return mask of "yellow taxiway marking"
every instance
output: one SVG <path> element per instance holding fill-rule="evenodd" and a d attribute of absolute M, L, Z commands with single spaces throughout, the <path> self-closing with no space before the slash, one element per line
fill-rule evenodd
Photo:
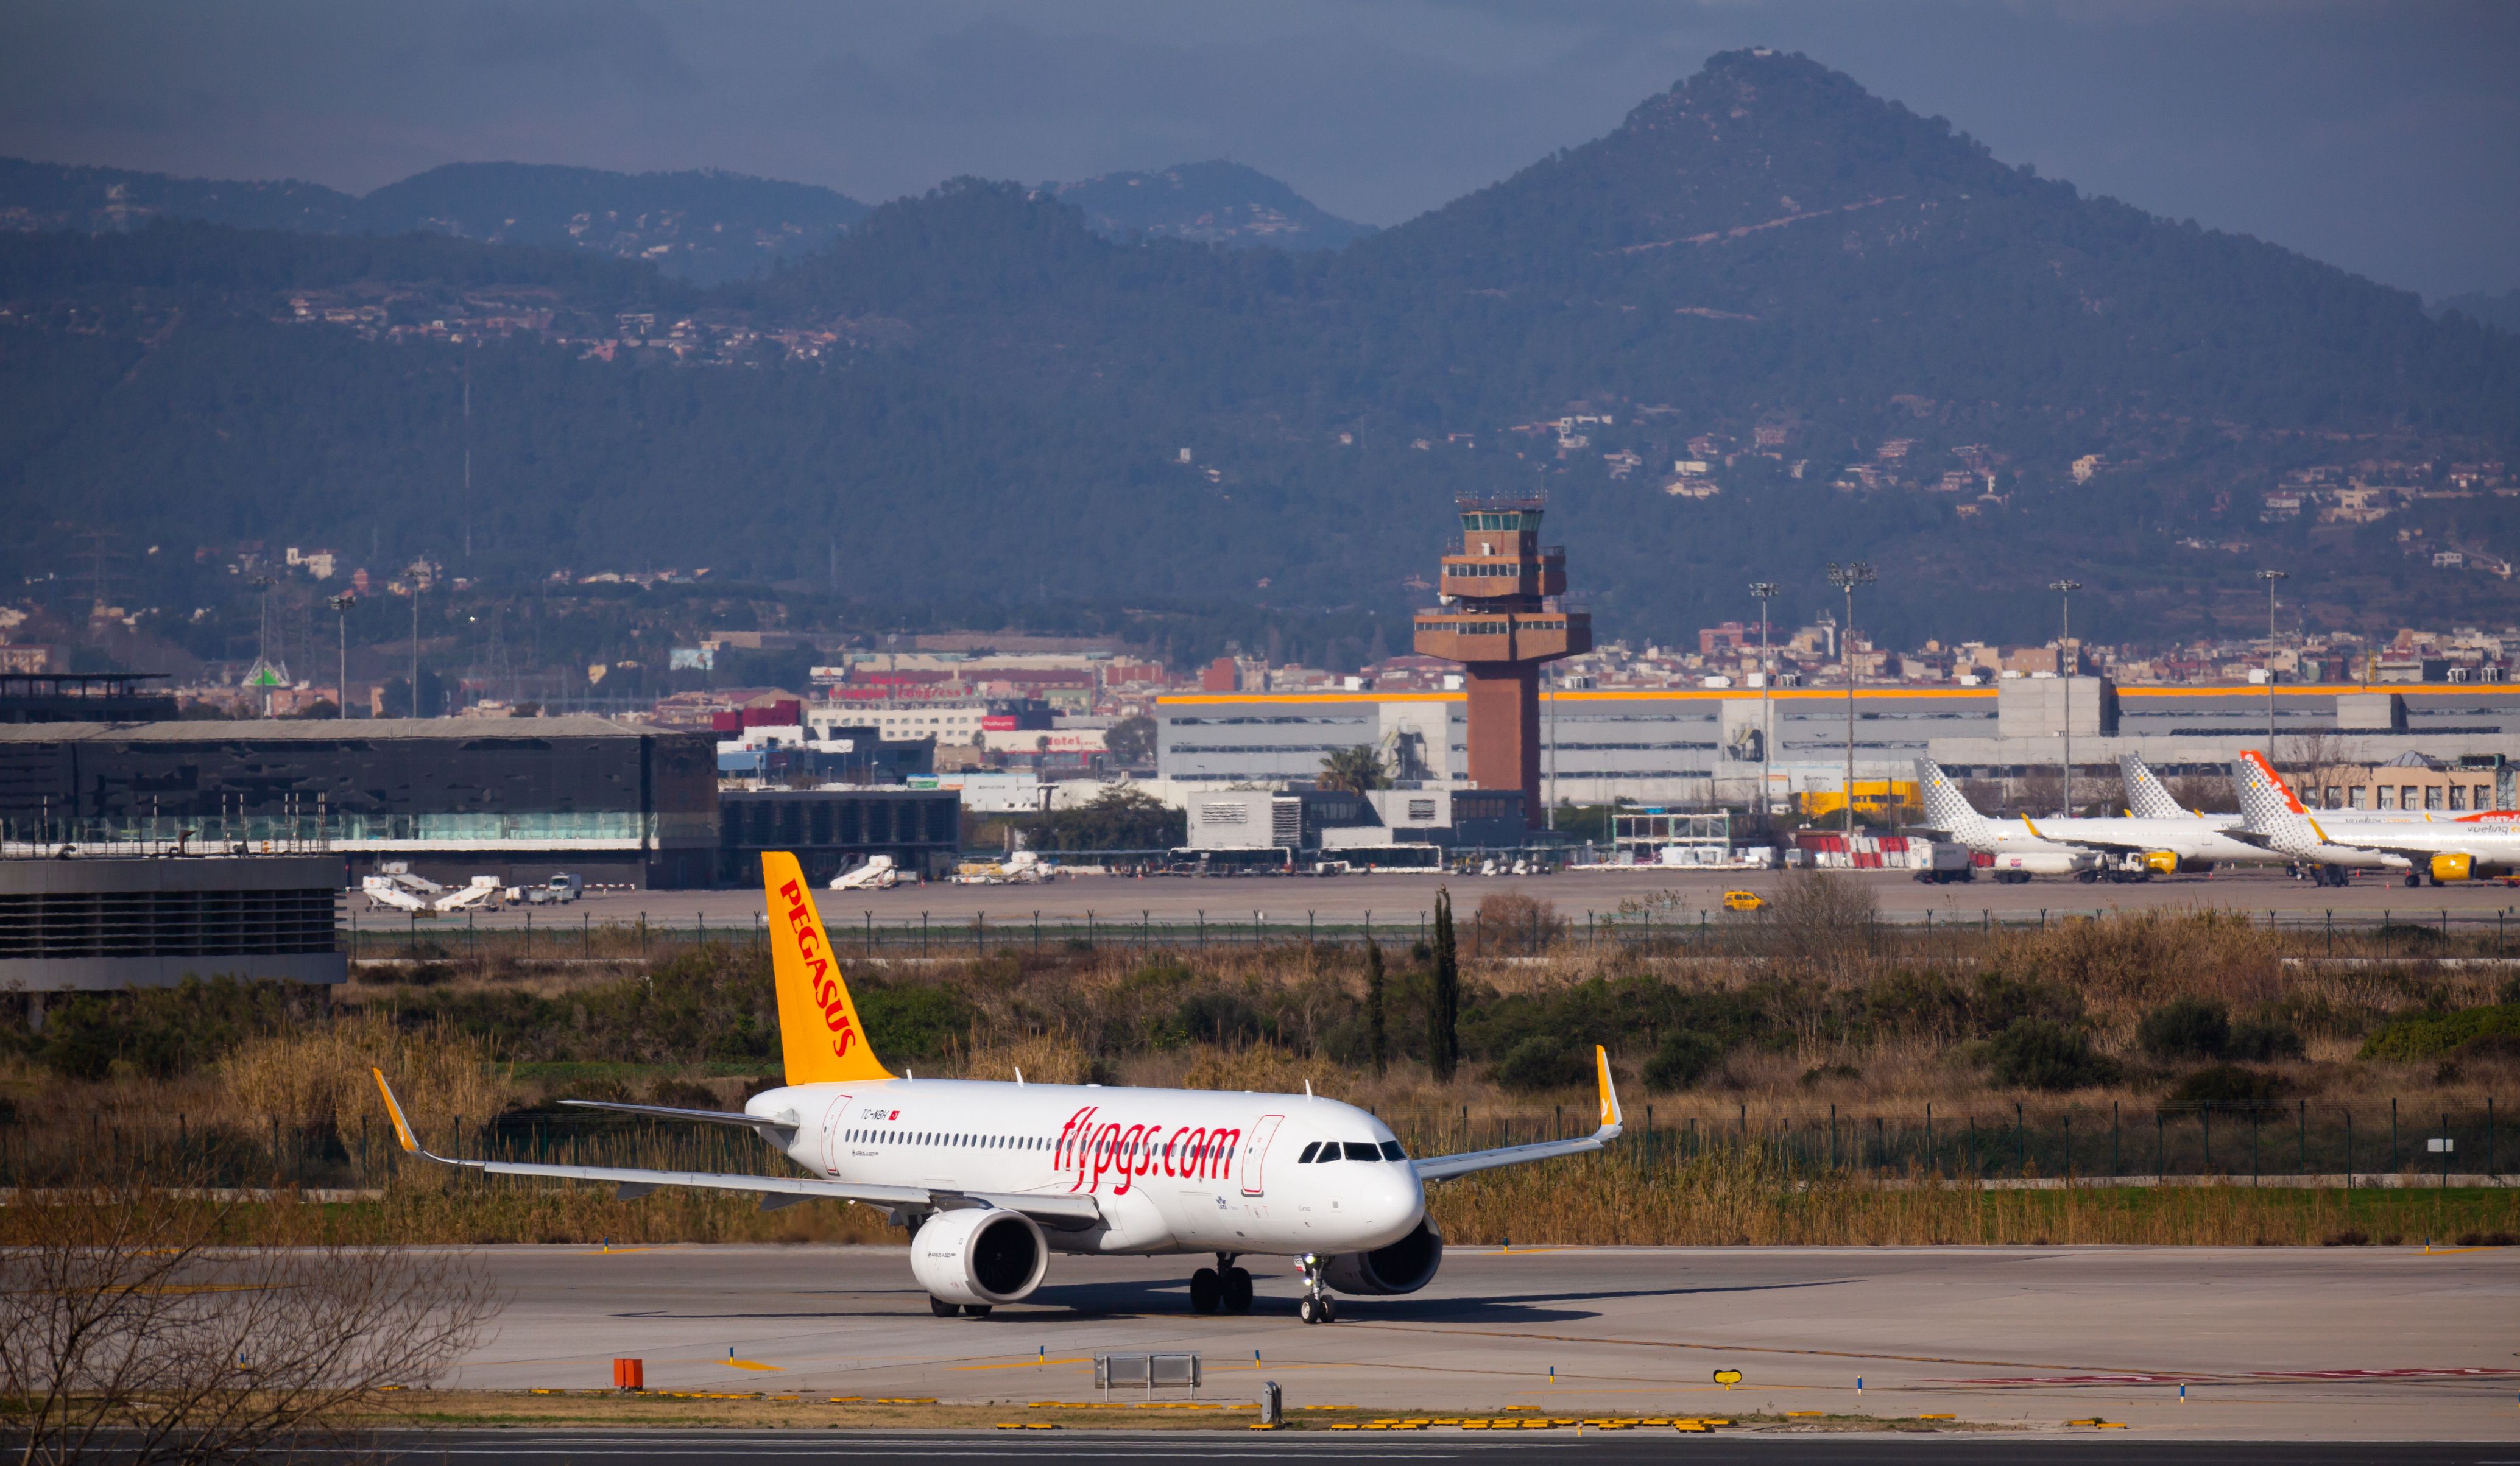
<path fill-rule="evenodd" d="M 649 1247 L 635 1247 L 615 1248 L 604 1247 L 597 1250 L 584 1252 L 579 1255 L 588 1256 L 603 1256 L 625 1255 L 652 1252 L 659 1249 Z"/>
<path fill-rule="evenodd" d="M 784 1372 L 784 1367 L 748 1359 L 729 1358 L 723 1362 L 729 1367 L 750 1371 L 767 1372 Z"/>
<path fill-rule="evenodd" d="M 994 1370 L 1022 1367 L 1038 1367 L 1046 1365 L 1083 1364 L 1092 1362 L 1091 1357 L 1063 1357 L 1056 1359 L 1041 1358 L 1000 1363 L 987 1363 L 954 1366 L 959 1371 Z"/>

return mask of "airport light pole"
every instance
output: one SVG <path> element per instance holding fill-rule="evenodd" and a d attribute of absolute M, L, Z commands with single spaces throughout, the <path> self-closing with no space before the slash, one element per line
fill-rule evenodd
<path fill-rule="evenodd" d="M 1839 630 L 1841 653 L 1847 680 L 1844 803 L 1844 830 L 1852 838 L 1855 795 L 1854 759 L 1856 714 L 1855 707 L 1856 674 L 1852 644 L 1852 593 L 1857 586 L 1872 584 L 1876 577 L 1870 562 L 1856 560 L 1842 565 L 1835 561 L 1828 562 L 1826 572 L 1828 580 L 1841 591 L 1845 600 L 1845 618 Z"/>
<path fill-rule="evenodd" d="M 341 719 L 347 718 L 346 646 L 346 613 L 358 600 L 354 593 L 345 593 L 329 599 L 329 604 L 336 610 L 338 621 L 338 666 L 337 688 L 337 716 Z"/>
<path fill-rule="evenodd" d="M 2276 673 L 2272 664 L 2275 651 L 2275 592 L 2277 582 L 2288 577 L 2288 572 L 2278 569 L 2262 569 L 2256 573 L 2267 585 L 2269 613 L 2269 645 L 2266 669 L 2268 691 L 2268 733 L 2266 755 L 2271 762 L 2275 754 L 2275 733 L 2276 712 L 2275 684 Z"/>
<path fill-rule="evenodd" d="M 420 717 L 421 600 L 423 590 L 420 572 L 416 565 L 411 572 L 412 603 L 411 673 L 410 677 L 407 715 L 415 720 Z"/>
<path fill-rule="evenodd" d="M 1771 796 L 1770 782 L 1773 734 L 1770 700 L 1774 675 L 1769 656 L 1769 601 L 1779 592 L 1776 583 L 1753 582 L 1747 589 L 1760 604 L 1760 666 L 1762 700 L 1760 779 L 1757 812 L 1764 821 L 1768 813 Z"/>
<path fill-rule="evenodd" d="M 2073 764 L 2071 753 L 2071 682 L 2080 660 L 2076 655 L 2071 666 L 2064 659 L 2072 654 L 2070 629 L 2070 595 L 2083 584 L 2068 578 L 2051 582 L 2049 588 L 2060 593 L 2063 606 L 2063 627 L 2059 649 L 2059 665 L 2063 675 L 2063 812 L 2066 817 L 2073 816 L 2072 785 Z"/>

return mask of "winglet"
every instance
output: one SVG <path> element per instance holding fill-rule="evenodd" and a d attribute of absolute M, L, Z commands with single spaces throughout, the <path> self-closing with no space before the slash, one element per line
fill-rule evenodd
<path fill-rule="evenodd" d="M 1600 1126 L 1604 1129 L 1615 1129 L 1623 1127 L 1623 1114 L 1615 1092 L 1610 1066 L 1605 1047 L 1597 1044 L 1596 1049 L 1600 1110 Z"/>
<path fill-rule="evenodd" d="M 2048 838 L 2039 831 L 2029 816 L 2025 815 L 2021 817 L 2025 826 L 2034 837 L 2042 839 Z"/>
<path fill-rule="evenodd" d="M 380 1068 L 371 1067 L 401 1147 L 407 1153 L 423 1153 L 396 1099 Z"/>
<path fill-rule="evenodd" d="M 2323 844 L 2332 843 L 2315 818 L 2306 817 L 2309 824 L 2316 837 Z"/>

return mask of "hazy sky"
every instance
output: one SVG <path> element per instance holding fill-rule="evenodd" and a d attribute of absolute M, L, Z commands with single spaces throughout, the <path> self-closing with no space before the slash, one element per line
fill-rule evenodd
<path fill-rule="evenodd" d="M 209 176 L 298 176 L 358 192 L 448 160 L 521 159 L 635 169 L 711 166 L 825 184 L 874 202 L 963 173 L 1039 182 L 1226 155 L 1282 177 L 1333 213 L 1392 224 L 1612 127 L 1640 99 L 1695 70 L 1709 52 L 1751 43 L 1803 51 L 1919 111 L 1945 115 L 2005 157 L 2161 213 L 2253 234 L 2426 294 L 2520 287 L 2520 6 L 2498 3 L 1814 0 L 1283 0 L 1230 6 L 1176 0 L 931 0 L 884 7 L 821 0 L 0 0 L 0 154 Z"/>

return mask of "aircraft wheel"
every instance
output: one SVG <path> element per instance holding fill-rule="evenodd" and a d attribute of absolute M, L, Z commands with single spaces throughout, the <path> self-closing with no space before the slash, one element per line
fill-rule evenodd
<path fill-rule="evenodd" d="M 2404 884 L 2409 888 L 2420 887 L 2421 879 L 2419 875 L 2411 872 L 2405 877 Z"/>
<path fill-rule="evenodd" d="M 1318 1299 L 1317 1308 L 1322 1322 L 1326 1324 L 1335 1322 L 1337 1315 L 1337 1310 L 1334 1298 L 1325 1293 Z"/>
<path fill-rule="evenodd" d="M 1310 1325 L 1326 1322 L 1322 1302 L 1311 1295 L 1307 1295 L 1298 1302 L 1298 1316 L 1303 1323 Z"/>
<path fill-rule="evenodd" d="M 1214 1268 L 1202 1267 L 1194 1271 L 1190 1281 L 1190 1299 L 1193 1312 L 1205 1314 L 1219 1311 L 1223 1303 L 1224 1292 L 1222 1280 Z"/>
<path fill-rule="evenodd" d="M 1226 1269 L 1221 1278 L 1223 1311 L 1229 1313 L 1245 1313 L 1250 1310 L 1253 1299 L 1253 1284 L 1248 1270 L 1238 1267 Z"/>
<path fill-rule="evenodd" d="M 948 1318 L 958 1316 L 960 1312 L 959 1306 L 944 1300 L 931 1296 L 929 1301 L 932 1314 L 940 1318 Z"/>
<path fill-rule="evenodd" d="M 985 1305 L 964 1305 L 961 1311 L 964 1316 L 971 1318 L 985 1318 L 991 1314 L 993 1306 Z"/>

